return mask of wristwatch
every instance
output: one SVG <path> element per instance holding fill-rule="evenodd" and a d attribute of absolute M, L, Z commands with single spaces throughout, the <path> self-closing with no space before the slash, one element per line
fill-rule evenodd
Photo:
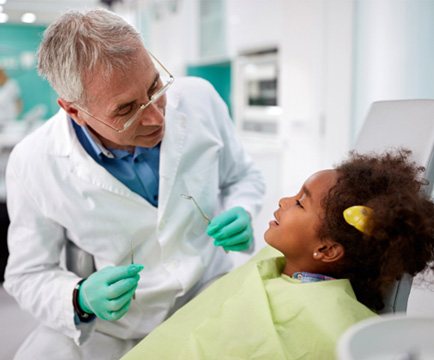
<path fill-rule="evenodd" d="M 75 286 L 73 292 L 73 299 L 72 297 L 73 302 L 74 310 L 80 321 L 86 323 L 91 321 L 95 319 L 97 317 L 93 314 L 88 313 L 84 311 L 83 311 L 79 305 L 78 298 L 79 292 L 81 285 L 86 279 L 85 277 L 84 279 L 80 280 Z"/>

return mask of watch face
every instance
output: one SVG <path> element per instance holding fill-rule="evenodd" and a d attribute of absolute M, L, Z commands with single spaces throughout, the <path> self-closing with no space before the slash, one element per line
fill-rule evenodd
<path fill-rule="evenodd" d="M 86 319 L 89 318 L 90 314 L 83 312 L 84 313 L 80 314 L 80 316 Z"/>

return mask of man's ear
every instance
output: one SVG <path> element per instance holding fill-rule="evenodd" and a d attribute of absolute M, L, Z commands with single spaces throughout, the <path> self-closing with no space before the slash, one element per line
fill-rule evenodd
<path fill-rule="evenodd" d="M 314 257 L 316 260 L 320 260 L 324 262 L 334 262 L 339 260 L 343 257 L 345 252 L 344 248 L 341 244 L 331 240 L 327 240 L 321 243 L 315 251 L 314 253 Z"/>
<path fill-rule="evenodd" d="M 81 119 L 78 115 L 79 112 L 76 106 L 75 107 L 73 102 L 69 102 L 61 98 L 58 98 L 57 102 L 60 107 L 79 125 L 84 125 L 87 123 Z"/>

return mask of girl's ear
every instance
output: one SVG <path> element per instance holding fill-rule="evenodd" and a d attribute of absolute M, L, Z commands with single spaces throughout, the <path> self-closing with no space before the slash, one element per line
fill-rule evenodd
<path fill-rule="evenodd" d="M 341 244 L 331 240 L 326 240 L 320 244 L 313 254 L 315 260 L 319 260 L 325 262 L 334 262 L 339 260 L 343 257 L 345 252 L 344 248 Z"/>

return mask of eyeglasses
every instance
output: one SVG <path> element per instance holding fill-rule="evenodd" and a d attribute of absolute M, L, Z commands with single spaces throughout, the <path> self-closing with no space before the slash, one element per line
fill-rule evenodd
<path fill-rule="evenodd" d="M 102 123 L 118 133 L 121 133 L 127 130 L 139 117 L 142 112 L 148 107 L 152 104 L 156 103 L 167 91 L 170 86 L 174 81 L 174 77 L 158 59 L 149 52 L 148 53 L 159 68 L 159 76 L 158 81 L 157 88 L 153 94 L 149 97 L 149 101 L 145 104 L 141 104 L 134 112 L 132 116 L 127 118 L 122 118 L 115 120 L 110 121 L 111 123 L 102 120 L 93 115 L 89 112 L 80 106 L 76 104 L 76 107 L 85 113 L 89 116 Z"/>

